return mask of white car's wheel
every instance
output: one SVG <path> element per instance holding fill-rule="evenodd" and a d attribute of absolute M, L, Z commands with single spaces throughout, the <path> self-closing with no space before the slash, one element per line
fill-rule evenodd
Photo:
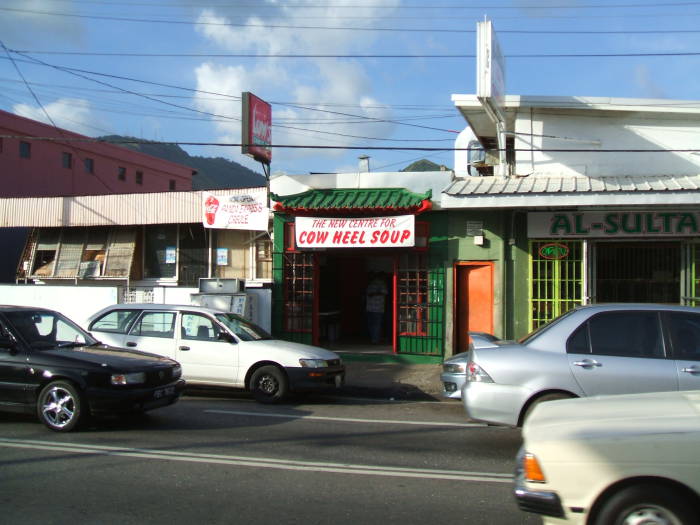
<path fill-rule="evenodd" d="M 691 504 L 684 495 L 665 486 L 650 484 L 628 486 L 616 493 L 605 502 L 595 518 L 595 525 L 637 525 L 641 524 L 660 525 L 686 525 L 697 523 L 697 516 Z"/>
<path fill-rule="evenodd" d="M 250 389 L 257 401 L 264 403 L 276 403 L 281 401 L 288 395 L 288 382 L 285 374 L 276 366 L 268 365 L 258 369 L 252 374 L 250 382 Z"/>

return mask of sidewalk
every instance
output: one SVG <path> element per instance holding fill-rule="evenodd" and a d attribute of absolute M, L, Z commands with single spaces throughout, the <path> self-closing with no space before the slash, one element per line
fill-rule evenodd
<path fill-rule="evenodd" d="M 346 367 L 346 377 L 345 384 L 339 391 L 342 395 L 400 400 L 444 401 L 440 379 L 441 364 L 409 364 L 370 362 L 351 360 L 343 360 Z"/>

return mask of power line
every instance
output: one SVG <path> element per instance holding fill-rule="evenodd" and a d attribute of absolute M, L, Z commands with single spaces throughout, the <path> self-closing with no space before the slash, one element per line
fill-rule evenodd
<path fill-rule="evenodd" d="M 326 26 L 293 25 L 279 24 L 252 24 L 248 22 L 213 22 L 185 20 L 142 18 L 102 15 L 92 15 L 21 9 L 0 7 L 0 11 L 72 18 L 137 23 L 206 26 L 270 29 L 350 31 L 367 32 L 427 33 L 475 34 L 476 30 L 462 29 L 452 29 L 443 27 L 435 28 L 408 28 L 374 27 Z M 664 30 L 660 29 L 648 30 L 545 30 L 541 31 L 529 30 L 499 30 L 499 34 L 552 35 L 568 35 L 572 34 L 591 35 L 600 35 L 605 34 L 614 35 L 637 34 L 698 34 L 700 30 L 691 29 L 687 30 L 679 29 Z M 376 21 L 376 17 L 373 17 L 369 20 Z M 419 20 L 426 20 L 422 16 Z"/>
<path fill-rule="evenodd" d="M 24 56 L 31 54 L 40 55 L 87 56 L 121 57 L 128 58 L 140 57 L 145 58 L 243 58 L 258 59 L 262 58 L 309 59 L 476 59 L 476 54 L 316 54 L 266 53 L 142 53 L 102 52 L 57 51 L 49 50 L 18 50 L 10 49 L 11 52 Z M 689 52 L 604 53 L 516 54 L 505 54 L 504 59 L 529 59 L 536 58 L 540 59 L 555 58 L 619 58 L 642 57 L 667 57 L 700 56 L 700 52 Z"/>
<path fill-rule="evenodd" d="M 323 9 L 332 8 L 351 9 L 364 8 L 402 10 L 446 9 L 477 10 L 491 9 L 506 10 L 539 9 L 593 9 L 626 8 L 671 7 L 682 7 L 700 5 L 700 2 L 660 2 L 656 3 L 594 4 L 579 4 L 575 5 L 567 4 L 554 5 L 544 4 L 531 4 L 512 6 L 487 4 L 477 5 L 447 4 L 443 5 L 417 4 L 384 5 L 378 4 L 316 4 L 312 5 L 302 2 L 288 2 L 283 3 L 284 7 L 292 7 L 308 9 Z M 281 6 L 277 4 L 247 3 L 213 3 L 208 5 L 179 3 L 175 4 L 152 3 L 146 2 L 115 2 L 111 1 L 70 0 L 76 4 L 120 5 L 129 6 L 187 7 L 208 8 L 236 8 L 243 9 L 262 8 L 277 9 Z"/>
<path fill-rule="evenodd" d="M 147 144 L 191 146 L 242 147 L 242 143 L 201 142 L 173 141 L 154 141 L 127 139 L 113 140 L 95 139 L 87 137 L 69 138 L 43 137 L 4 134 L 0 138 L 45 141 L 57 141 L 120 144 Z M 362 145 L 356 146 L 334 145 L 310 145 L 270 144 L 269 148 L 284 149 L 350 150 L 387 151 L 416 151 L 439 152 L 470 151 L 470 148 L 442 147 L 392 146 L 376 146 Z M 677 149 L 661 148 L 636 149 L 624 148 L 587 149 L 565 148 L 529 148 L 516 148 L 507 151 L 521 152 L 576 153 L 700 153 L 700 148 L 681 148 Z M 492 151 L 499 151 L 497 148 Z"/>
<path fill-rule="evenodd" d="M 159 84 L 130 78 L 104 74 L 60 66 L 54 65 L 29 56 L 21 52 L 15 51 L 13 52 L 26 58 L 32 63 L 36 63 L 75 75 L 81 78 L 114 88 L 129 94 L 142 97 L 159 103 L 179 108 L 198 113 L 239 121 L 241 119 L 236 117 L 223 116 L 208 112 L 206 112 L 160 100 L 156 98 L 143 95 L 133 91 L 124 89 L 102 81 L 85 76 L 81 73 L 93 74 L 115 78 L 127 79 L 139 82 Z M 296 104 L 297 109 L 304 109 L 310 111 L 342 115 L 347 117 L 360 118 L 373 123 L 390 123 L 409 127 L 418 128 L 451 133 L 459 133 L 458 131 L 414 124 L 387 119 L 380 119 L 359 115 L 335 112 L 312 107 L 303 107 Z M 186 90 L 192 92 L 203 92 L 209 94 L 215 93 L 177 86 L 158 84 L 160 85 Z M 364 138 L 370 140 L 385 140 L 377 138 L 352 136 L 348 135 L 351 138 Z M 240 100 L 240 96 L 220 94 L 220 95 Z M 320 133 L 330 133 L 317 130 L 302 130 Z M 290 128 L 290 129 L 300 130 L 301 128 Z M 276 126 L 284 128 L 286 126 Z"/>

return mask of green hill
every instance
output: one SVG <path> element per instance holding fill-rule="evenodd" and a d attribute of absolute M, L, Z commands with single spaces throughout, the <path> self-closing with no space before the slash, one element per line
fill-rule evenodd
<path fill-rule="evenodd" d="M 99 139 L 135 151 L 180 164 L 193 168 L 197 173 L 192 180 L 194 190 L 208 190 L 232 188 L 260 187 L 266 185 L 264 176 L 237 163 L 221 157 L 209 157 L 191 156 L 177 145 L 165 144 L 154 142 L 144 142 L 137 138 L 114 135 L 99 137 Z M 135 143 L 118 143 L 121 141 L 135 141 Z"/>
<path fill-rule="evenodd" d="M 414 162 L 405 168 L 400 171 L 407 172 L 413 172 L 436 171 L 440 171 L 448 169 L 443 165 L 439 165 L 430 161 L 426 159 L 421 159 L 421 160 Z"/>

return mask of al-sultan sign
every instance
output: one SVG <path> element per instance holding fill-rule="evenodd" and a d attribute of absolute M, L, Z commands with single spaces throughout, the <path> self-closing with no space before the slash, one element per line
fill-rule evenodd
<path fill-rule="evenodd" d="M 346 218 L 302 217 L 295 217 L 295 238 L 298 248 L 375 248 L 398 247 L 413 247 L 415 243 L 415 215 L 404 215 L 403 216 Z"/>
<path fill-rule="evenodd" d="M 528 238 L 600 238 L 697 236 L 700 232 L 700 213 L 695 211 L 681 210 L 657 210 L 655 211 L 617 211 L 595 212 L 538 212 L 528 213 Z"/>

